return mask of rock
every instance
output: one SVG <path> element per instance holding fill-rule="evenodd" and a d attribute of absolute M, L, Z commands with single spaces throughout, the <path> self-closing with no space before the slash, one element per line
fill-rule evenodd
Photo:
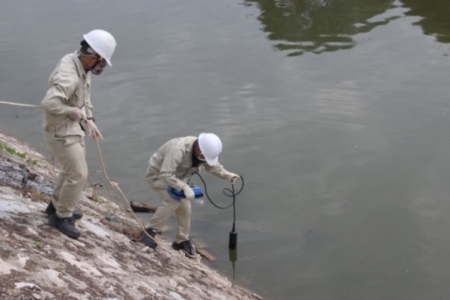
<path fill-rule="evenodd" d="M 133 211 L 136 212 L 152 212 L 152 213 L 156 212 L 157 208 L 153 206 L 146 204 L 141 203 L 133 201 L 130 201 L 130 205 Z"/>

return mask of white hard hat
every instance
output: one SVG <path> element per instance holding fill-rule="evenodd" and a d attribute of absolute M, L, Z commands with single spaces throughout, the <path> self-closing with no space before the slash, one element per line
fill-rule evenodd
<path fill-rule="evenodd" d="M 111 58 L 115 50 L 117 44 L 115 39 L 109 32 L 100 29 L 96 29 L 89 32 L 83 35 L 84 39 L 95 52 L 107 61 L 108 65 L 112 66 L 111 62 Z"/>
<path fill-rule="evenodd" d="M 206 160 L 209 165 L 215 165 L 218 161 L 218 157 L 219 155 L 222 151 L 222 143 L 219 137 L 216 135 L 212 133 L 203 133 L 199 135 L 198 140 L 198 144 L 200 149 Z"/>

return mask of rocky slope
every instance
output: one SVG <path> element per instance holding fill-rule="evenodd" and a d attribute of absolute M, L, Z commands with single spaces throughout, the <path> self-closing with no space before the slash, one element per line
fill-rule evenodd
<path fill-rule="evenodd" d="M 262 299 L 261 297 L 233 284 L 227 279 L 203 264 L 200 257 L 196 259 L 189 259 L 180 252 L 172 250 L 169 241 L 159 238 L 156 252 L 136 241 L 140 238 L 140 228 L 131 215 L 103 197 L 88 189 L 83 193 L 78 206 L 83 212 L 85 216 L 76 223 L 83 235 L 77 240 L 70 239 L 48 224 L 44 210 L 48 203 L 55 177 L 58 171 L 54 165 L 41 155 L 26 145 L 12 138 L 0 133 L 0 299 L 182 299 Z"/>

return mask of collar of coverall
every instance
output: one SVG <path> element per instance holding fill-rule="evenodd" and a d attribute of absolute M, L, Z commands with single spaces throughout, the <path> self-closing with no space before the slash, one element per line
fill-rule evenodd
<path fill-rule="evenodd" d="M 76 51 L 73 56 L 72 58 L 75 64 L 77 71 L 79 77 L 84 76 L 85 78 L 88 74 L 85 70 L 83 66 L 79 57 L 79 51 Z"/>

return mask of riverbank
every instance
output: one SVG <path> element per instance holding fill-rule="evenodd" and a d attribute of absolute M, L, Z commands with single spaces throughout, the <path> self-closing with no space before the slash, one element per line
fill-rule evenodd
<path fill-rule="evenodd" d="M 44 211 L 49 201 L 58 169 L 53 163 L 27 145 L 0 132 L 0 299 L 6 299 L 189 299 L 262 299 L 260 296 L 233 284 L 229 280 L 203 264 L 200 259 L 190 259 L 180 252 L 174 251 L 170 246 L 172 242 L 158 237 L 158 246 L 156 251 L 138 242 L 140 230 L 132 216 L 117 205 L 96 192 L 95 188 L 87 188 L 80 199 L 77 207 L 83 211 L 84 217 L 76 223 L 82 234 L 79 240 L 70 239 L 48 224 Z"/>

